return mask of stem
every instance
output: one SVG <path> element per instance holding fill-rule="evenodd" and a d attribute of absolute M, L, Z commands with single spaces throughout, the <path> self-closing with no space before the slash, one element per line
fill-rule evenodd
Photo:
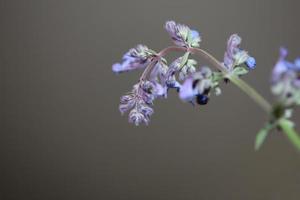
<path fill-rule="evenodd" d="M 205 59 L 212 64 L 212 65 L 225 74 L 227 74 L 227 72 L 223 64 L 218 61 L 217 59 L 207 52 L 205 50 L 197 48 L 189 48 L 189 51 L 200 56 Z"/>
<path fill-rule="evenodd" d="M 267 112 L 270 112 L 272 107 L 269 102 L 264 99 L 259 93 L 244 81 L 236 76 L 234 75 L 230 75 L 232 76 L 228 76 L 229 81 L 230 80 L 243 91 L 259 105 Z"/>

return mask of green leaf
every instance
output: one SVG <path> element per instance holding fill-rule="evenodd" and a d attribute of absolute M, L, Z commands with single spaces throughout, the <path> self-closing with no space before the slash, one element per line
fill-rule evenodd
<path fill-rule="evenodd" d="M 233 71 L 234 74 L 238 76 L 247 74 L 249 71 L 249 70 L 243 67 L 239 66 L 237 67 L 235 67 Z"/>
<path fill-rule="evenodd" d="M 288 138 L 298 151 L 300 151 L 300 139 L 299 135 L 294 129 L 294 123 L 287 119 L 282 119 L 279 121 L 279 125 L 280 127 L 287 136 Z"/>
<path fill-rule="evenodd" d="M 181 68 L 187 63 L 190 52 L 186 52 L 182 57 L 180 64 L 180 68 Z"/>
<path fill-rule="evenodd" d="M 187 43 L 191 44 L 193 41 L 192 42 L 192 37 L 191 30 L 189 30 L 187 36 Z"/>
<path fill-rule="evenodd" d="M 224 79 L 224 76 L 222 72 L 213 72 L 212 82 L 213 80 L 213 82 L 217 82 L 218 84 L 219 81 Z"/>
<path fill-rule="evenodd" d="M 274 125 L 272 124 L 268 124 L 258 132 L 256 136 L 255 145 L 255 149 L 256 151 L 259 150 L 266 138 L 269 132 L 273 129 Z"/>

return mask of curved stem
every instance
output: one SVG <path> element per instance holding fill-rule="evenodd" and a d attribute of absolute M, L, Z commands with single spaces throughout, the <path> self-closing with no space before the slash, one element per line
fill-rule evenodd
<path fill-rule="evenodd" d="M 220 63 L 217 59 L 207 52 L 205 50 L 197 48 L 189 48 L 188 50 L 192 53 L 196 54 L 200 56 L 210 62 L 212 65 L 225 74 L 228 72 L 226 70 L 222 63 Z"/>

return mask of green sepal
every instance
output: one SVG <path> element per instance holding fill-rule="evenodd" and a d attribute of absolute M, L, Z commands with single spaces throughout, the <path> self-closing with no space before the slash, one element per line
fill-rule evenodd
<path fill-rule="evenodd" d="M 224 76 L 222 72 L 213 72 L 212 81 L 214 82 L 218 82 L 224 79 Z"/>
<path fill-rule="evenodd" d="M 191 30 L 189 30 L 187 36 L 187 42 L 190 46 L 191 45 L 193 41 L 192 37 Z"/>
<path fill-rule="evenodd" d="M 249 70 L 242 66 L 238 66 L 233 69 L 233 74 L 235 74 L 237 76 L 241 76 L 246 74 L 250 71 Z"/>
<path fill-rule="evenodd" d="M 198 38 L 193 38 L 192 35 L 192 30 L 189 30 L 188 33 L 186 41 L 189 46 L 192 47 L 197 47 L 201 46 L 198 44 L 201 42 L 201 38 L 200 37 Z"/>
<path fill-rule="evenodd" d="M 180 64 L 180 67 L 178 68 L 181 68 L 187 63 L 189 55 L 190 55 L 190 52 L 186 52 L 182 57 Z"/>

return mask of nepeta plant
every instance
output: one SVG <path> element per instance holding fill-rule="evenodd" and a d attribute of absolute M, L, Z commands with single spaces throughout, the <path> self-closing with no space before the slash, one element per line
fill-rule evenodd
<path fill-rule="evenodd" d="M 199 33 L 185 25 L 176 23 L 172 20 L 165 23 L 165 28 L 176 46 L 170 46 L 158 52 L 150 49 L 144 45 L 139 45 L 129 50 L 123 57 L 123 62 L 112 65 L 112 70 L 116 73 L 126 72 L 138 69 L 144 69 L 139 81 L 135 84 L 129 93 L 121 97 L 119 109 L 122 114 L 129 112 L 129 122 L 139 125 L 140 123 L 148 124 L 151 116 L 154 112 L 152 107 L 154 99 L 162 97 L 166 99 L 168 90 L 173 89 L 177 90 L 181 99 L 192 104 L 206 105 L 213 94 L 217 96 L 221 94 L 220 84 L 225 83 L 233 83 L 257 103 L 269 115 L 269 119 L 264 126 L 258 133 L 255 142 L 255 149 L 258 150 L 270 131 L 277 129 L 285 133 L 297 149 L 300 150 L 300 139 L 294 128 L 294 123 L 290 120 L 294 107 L 300 105 L 300 58 L 293 63 L 285 60 L 287 54 L 287 50 L 283 48 L 280 49 L 280 56 L 278 61 L 273 70 L 271 81 L 271 89 L 276 98 L 275 104 L 271 104 L 262 97 L 259 93 L 240 78 L 255 69 L 256 63 L 255 59 L 248 54 L 248 52 L 240 48 L 242 39 L 236 34 L 231 35 L 228 40 L 223 62 L 221 62 L 204 50 L 200 48 L 201 37 Z M 214 70 L 206 66 L 197 69 L 197 63 L 194 59 L 190 58 L 193 55 L 197 55 L 206 60 L 216 69 Z M 168 65 L 164 56 L 173 51 L 179 51 L 184 53 L 182 56 L 176 59 Z"/>

